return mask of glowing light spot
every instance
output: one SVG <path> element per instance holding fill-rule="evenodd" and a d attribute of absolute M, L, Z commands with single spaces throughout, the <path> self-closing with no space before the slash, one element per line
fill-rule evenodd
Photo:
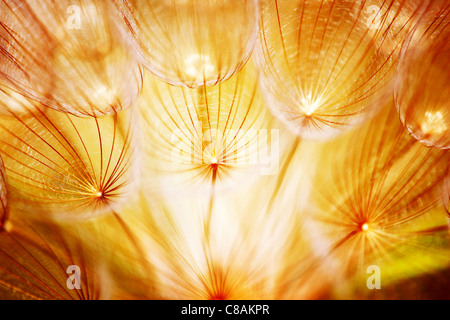
<path fill-rule="evenodd" d="M 361 227 L 362 231 L 366 231 L 365 232 L 369 230 L 369 224 L 368 223 L 364 223 Z"/>
<path fill-rule="evenodd" d="M 3 229 L 7 232 L 12 232 L 13 228 L 13 226 L 11 222 L 7 221 L 6 222 L 3 227 Z"/>
<path fill-rule="evenodd" d="M 107 86 L 102 85 L 97 89 L 93 95 L 94 101 L 98 101 L 101 103 L 105 103 L 109 105 L 111 105 L 115 103 L 117 99 L 116 98 L 116 92 Z"/>
<path fill-rule="evenodd" d="M 203 77 L 203 76 L 207 77 L 211 75 L 215 71 L 215 67 L 211 64 L 209 56 L 195 54 L 188 57 L 184 62 L 186 67 L 185 72 L 188 75 L 194 77 Z"/>
<path fill-rule="evenodd" d="M 0 90 L 0 100 L 5 107 L 2 109 L 7 110 L 9 110 L 17 112 L 20 112 L 24 110 L 31 105 L 33 104 L 25 98 L 25 97 L 18 93 L 14 91 L 7 88 L 3 88 L 1 89 Z"/>
<path fill-rule="evenodd" d="M 444 133 L 447 129 L 447 126 L 445 122 L 443 114 L 440 112 L 433 112 L 427 111 L 425 114 L 424 121 L 421 126 L 424 133 L 433 134 L 440 134 Z"/>
<path fill-rule="evenodd" d="M 219 163 L 218 162 L 217 158 L 213 157 L 211 159 L 211 165 L 215 165 Z"/>
<path fill-rule="evenodd" d="M 303 97 L 301 100 L 301 110 L 306 114 L 304 115 L 311 116 L 320 106 L 320 100 L 318 99 L 313 99 L 311 94 L 309 94 L 308 97 Z"/>

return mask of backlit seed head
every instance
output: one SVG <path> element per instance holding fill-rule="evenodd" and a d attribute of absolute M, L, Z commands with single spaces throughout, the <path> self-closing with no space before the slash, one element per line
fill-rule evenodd
<path fill-rule="evenodd" d="M 137 50 L 142 61 L 150 71 L 168 83 L 179 86 L 194 87 L 214 85 L 229 78 L 243 67 L 250 55 L 256 40 L 258 2 L 254 0 L 231 1 L 227 0 L 208 1 L 196 0 L 189 1 L 181 0 L 114 0 L 121 13 L 128 27 L 126 31 Z"/>

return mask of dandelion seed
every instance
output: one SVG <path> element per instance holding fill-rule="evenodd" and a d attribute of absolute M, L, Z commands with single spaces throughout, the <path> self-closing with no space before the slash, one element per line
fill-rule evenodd
<path fill-rule="evenodd" d="M 261 6 L 259 44 L 256 48 L 255 56 L 261 72 L 261 82 L 268 105 L 274 115 L 281 120 L 295 133 L 303 137 L 315 139 L 329 138 L 355 124 L 366 120 L 389 93 L 389 84 L 393 79 L 395 47 L 385 54 L 381 49 L 386 32 L 371 34 L 370 27 L 362 22 L 366 10 L 373 5 L 372 1 L 325 1 L 283 0 L 279 1 L 263 0 Z"/>
<path fill-rule="evenodd" d="M 448 273 L 450 269 L 450 214 L 450 172 L 448 147 L 449 131 L 448 52 L 449 0 L 213 0 L 0 0 L 0 299 L 286 299 L 375 298 L 448 296 Z M 382 290 L 367 290 L 367 269 L 381 272 Z M 306 142 L 303 138 L 329 138 L 344 133 L 329 142 Z M 256 43 L 256 67 L 248 60 Z M 290 129 L 291 133 L 269 114 L 269 110 Z M 425 292 L 429 282 L 433 284 L 432 292 Z M 397 70 L 395 87 L 390 85 Z"/>
<path fill-rule="evenodd" d="M 449 155 L 441 150 L 429 149 L 409 137 L 399 121 L 395 122 L 395 108 L 391 102 L 387 107 L 364 127 L 355 129 L 339 139 L 324 145 L 322 154 L 319 158 L 318 171 L 314 181 L 313 204 L 316 210 L 312 217 L 317 227 L 313 229 L 315 239 L 322 238 L 328 249 L 328 257 L 334 257 L 344 273 L 361 271 L 365 265 L 390 263 L 392 270 L 405 258 L 390 258 L 401 255 L 398 250 L 406 250 L 412 259 L 429 250 L 435 252 L 442 250 L 438 240 L 435 248 L 421 245 L 421 236 L 444 238 L 441 228 L 441 221 L 433 216 L 438 207 L 440 186 L 445 176 Z M 435 266 L 445 267 L 449 260 L 436 258 Z M 433 267 L 424 263 L 423 268 L 428 269 Z"/>
<path fill-rule="evenodd" d="M 133 120 L 131 111 L 103 118 L 80 118 L 54 111 L 43 112 L 39 109 L 29 110 L 27 116 L 23 118 L 14 115 L 0 120 L 0 153 L 5 159 L 5 166 L 8 172 L 14 205 L 21 209 L 22 213 L 28 213 L 35 216 L 52 214 L 69 217 L 90 217 L 119 207 L 133 192 L 136 181 L 134 162 L 138 156 L 134 151 Z"/>
<path fill-rule="evenodd" d="M 1 59 L 0 73 L 9 81 L 8 88 L 51 108 L 81 116 L 92 116 L 109 115 L 131 106 L 138 96 L 142 82 L 142 77 L 140 67 L 118 35 L 115 17 L 115 8 L 105 1 L 92 1 L 78 0 L 76 5 L 80 8 L 82 24 L 79 29 L 67 29 L 67 9 L 74 1 L 47 1 L 41 2 L 29 1 L 1 0 L 0 5 L 0 33 Z"/>
<path fill-rule="evenodd" d="M 0 270 L 1 274 L 0 283 L 0 298 L 48 300 L 95 300 L 108 297 L 105 273 L 101 276 L 97 273 L 98 261 L 94 259 L 93 255 L 84 248 L 80 242 L 73 237 L 69 240 L 67 236 L 67 231 L 52 223 L 43 224 L 34 222 L 33 225 L 23 221 L 14 221 L 14 227 L 0 233 Z M 69 276 L 66 269 L 72 265 L 76 265 L 81 269 L 80 290 L 71 290 L 65 285 Z"/>
<path fill-rule="evenodd" d="M 268 114 L 264 112 L 263 102 L 257 87 L 257 78 L 255 70 L 250 64 L 236 76 L 213 87 L 202 87 L 193 89 L 171 86 L 155 78 L 148 77 L 140 104 L 140 110 L 144 121 L 147 165 L 152 181 L 156 178 L 169 190 L 178 192 L 183 189 L 208 193 L 215 186 L 225 190 L 245 177 L 259 176 L 266 155 L 278 158 L 278 141 L 272 133 L 273 126 Z"/>
<path fill-rule="evenodd" d="M 440 4 L 439 15 L 433 19 L 425 16 L 422 20 L 424 26 L 430 26 L 426 29 L 421 28 L 414 31 L 404 45 L 401 56 L 395 89 L 396 105 L 398 109 L 402 123 L 412 136 L 427 146 L 445 149 L 450 149 L 450 89 L 448 85 L 450 81 L 450 68 L 448 62 L 450 58 L 450 33 L 446 27 L 450 21 L 450 4 L 446 3 L 442 4 L 438 1 L 434 5 Z"/>
<path fill-rule="evenodd" d="M 153 73 L 169 83 L 177 86 L 196 87 L 204 85 L 214 85 L 229 78 L 235 73 L 239 71 L 249 58 L 256 40 L 257 20 L 257 1 L 253 0 L 231 1 L 199 1 L 171 0 L 167 1 L 151 0 L 138 1 L 134 0 L 116 0 L 116 5 L 120 10 L 128 27 L 127 31 L 141 57 L 146 67 Z"/>

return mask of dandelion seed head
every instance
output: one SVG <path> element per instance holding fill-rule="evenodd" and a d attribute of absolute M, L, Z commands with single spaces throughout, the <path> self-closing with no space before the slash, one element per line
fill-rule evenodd
<path fill-rule="evenodd" d="M 342 296 L 357 287 L 366 291 L 363 282 L 353 280 L 374 260 L 383 264 L 383 287 L 387 288 L 391 273 L 409 278 L 415 263 L 426 273 L 435 267 L 449 269 L 448 239 L 442 201 L 450 217 L 450 175 L 442 187 L 448 168 L 450 154 L 438 149 L 449 148 L 448 76 L 448 54 L 436 68 L 423 56 L 411 65 L 421 72 L 403 72 L 401 80 L 407 91 L 401 94 L 410 110 L 399 114 L 392 103 L 383 110 L 381 101 L 391 95 L 391 80 L 406 33 L 410 33 L 418 3 L 443 3 L 449 0 L 321 0 L 230 0 L 80 0 L 70 8 L 82 9 L 80 29 L 66 10 L 72 0 L 0 0 L 0 155 L 6 162 L 1 166 L 0 195 L 0 297 L 49 298 L 120 298 L 153 296 L 157 299 L 259 299 Z M 82 290 L 66 290 L 66 265 L 82 266 Z M 52 223 L 61 216 L 89 218 L 82 223 Z M 425 23 L 416 27 L 421 33 L 449 25 L 436 20 L 432 29 Z M 259 34 L 256 68 L 249 60 Z M 336 138 L 328 143 L 309 143 L 298 137 L 313 139 Z M 283 124 L 296 134 L 277 133 Z M 135 149 L 135 136 L 141 137 L 144 143 Z M 127 111 L 138 99 L 139 110 Z M 450 12 L 441 11 L 441 17 L 450 18 Z M 417 83 L 404 81 L 411 74 Z M 269 159 L 272 170 L 263 170 Z M 150 186 L 157 195 L 142 189 Z M 139 119 L 132 122 L 131 112 Z M 435 148 L 426 148 L 416 140 Z M 345 129 L 360 124 L 355 130 Z"/>
<path fill-rule="evenodd" d="M 2 145 L 0 153 L 5 160 L 5 167 L 10 173 L 10 186 L 18 191 L 14 193 L 15 205 L 20 206 L 22 212 L 35 215 L 40 212 L 71 217 L 87 217 L 96 214 L 106 213 L 108 209 L 118 206 L 125 197 L 132 194 L 130 179 L 134 172 L 130 157 L 133 149 L 129 114 L 127 110 L 118 117 L 84 118 L 72 116 L 52 110 L 43 111 L 38 109 L 28 111 L 24 120 L 20 120 L 13 117 L 1 124 L 0 139 L 11 140 L 11 144 Z M 123 127 L 123 132 L 118 131 L 118 122 Z M 22 172 L 31 172 L 32 176 L 22 174 Z M 20 158 L 20 162 L 12 160 Z"/>
<path fill-rule="evenodd" d="M 319 164 L 321 169 L 316 178 L 316 183 L 322 183 L 314 196 L 321 209 L 316 218 L 321 227 L 325 239 L 330 241 L 328 255 L 343 265 L 344 272 L 348 272 L 361 266 L 363 259 L 385 259 L 384 252 L 394 251 L 408 240 L 409 235 L 405 232 L 413 221 L 417 223 L 426 218 L 428 212 L 427 208 L 432 208 L 436 200 L 436 192 L 446 172 L 448 157 L 442 150 L 426 148 L 409 136 L 399 121 L 392 124 L 392 118 L 398 116 L 391 102 L 380 114 L 369 122 L 364 130 L 357 130 L 331 143 L 324 148 L 323 166 Z M 362 135 L 372 143 L 372 147 L 383 152 L 374 153 L 362 143 L 358 143 Z M 324 170 L 325 163 L 333 152 L 340 161 L 327 164 L 330 171 Z M 336 166 L 346 168 L 345 173 L 336 171 Z M 383 133 L 370 129 L 374 127 L 383 128 Z M 335 184 L 330 184 L 330 174 L 333 180 Z"/>
<path fill-rule="evenodd" d="M 361 25 L 362 5 L 357 5 L 351 1 L 326 1 L 282 0 L 280 1 L 261 1 L 262 21 L 260 30 L 261 40 L 255 51 L 255 57 L 262 70 L 260 78 L 268 104 L 274 115 L 284 122 L 294 133 L 307 139 L 328 139 L 358 123 L 365 120 L 379 106 L 378 101 L 386 95 L 385 85 L 390 81 L 392 72 L 391 61 L 392 51 L 382 57 L 374 44 L 379 42 L 381 34 L 370 35 L 367 31 L 367 26 Z M 336 32 L 329 25 L 333 25 L 340 30 Z"/>
<path fill-rule="evenodd" d="M 136 1 L 133 6 L 121 6 L 120 10 L 127 23 L 124 31 L 129 34 L 130 39 L 137 48 L 147 69 L 172 85 L 196 88 L 205 85 L 215 85 L 226 80 L 239 71 L 249 58 L 257 38 L 258 8 L 257 1 L 253 0 L 237 1 L 187 1 L 183 0 L 159 1 Z"/>
<path fill-rule="evenodd" d="M 172 86 L 154 77 L 147 77 L 144 83 L 143 92 L 138 103 L 145 122 L 145 132 L 151 138 L 144 156 L 152 158 L 148 162 L 148 171 L 165 185 L 164 190 L 170 192 L 184 185 L 198 185 L 197 190 L 203 189 L 207 192 L 213 188 L 210 182 L 214 181 L 214 187 L 223 190 L 245 176 L 254 178 L 264 164 L 265 159 L 278 157 L 278 137 L 274 138 L 278 133 L 268 112 L 264 107 L 263 98 L 258 86 L 257 70 L 253 64 L 249 63 L 235 77 L 211 87 L 207 86 L 193 89 Z M 182 189 L 192 191 L 192 187 Z"/>

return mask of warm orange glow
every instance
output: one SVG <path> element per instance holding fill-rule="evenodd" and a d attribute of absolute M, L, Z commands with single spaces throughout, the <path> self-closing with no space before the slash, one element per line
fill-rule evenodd
<path fill-rule="evenodd" d="M 369 229 L 369 224 L 368 223 L 364 223 L 361 227 L 362 231 L 368 231 Z"/>
<path fill-rule="evenodd" d="M 120 299 L 183 300 L 191 307 L 189 300 L 434 299 L 450 299 L 450 0 L 0 0 L 0 299 Z M 178 308 L 164 308 L 168 319 L 188 313 Z M 221 310 L 222 314 L 237 315 L 238 301 Z"/>

